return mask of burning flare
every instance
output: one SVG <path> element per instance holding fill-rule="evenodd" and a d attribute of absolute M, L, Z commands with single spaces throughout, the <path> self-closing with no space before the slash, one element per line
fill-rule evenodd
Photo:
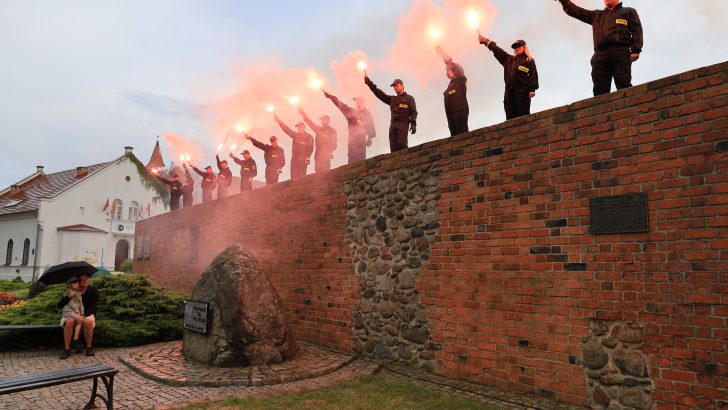
<path fill-rule="evenodd" d="M 189 154 L 185 154 L 186 161 L 189 163 L 191 160 L 191 156 Z"/>
<path fill-rule="evenodd" d="M 441 36 L 441 31 L 438 29 L 433 27 L 433 28 L 430 29 L 429 34 L 434 40 L 439 41 L 439 40 Z"/>
<path fill-rule="evenodd" d="M 236 150 L 237 146 L 237 144 L 233 144 L 230 146 L 230 150 L 231 152 Z"/>
<path fill-rule="evenodd" d="M 480 24 L 480 18 L 478 14 L 475 9 L 469 9 L 467 13 L 467 18 L 471 27 L 474 29 L 479 30 Z"/>
<path fill-rule="evenodd" d="M 184 154 L 180 154 L 180 161 L 183 162 L 185 161 L 185 156 Z"/>
<path fill-rule="evenodd" d="M 222 143 L 217 146 L 217 150 L 218 152 L 222 150 L 223 149 L 223 145 Z"/>
<path fill-rule="evenodd" d="M 298 105 L 300 101 L 299 97 L 294 95 L 289 98 L 289 103 L 292 105 Z"/>
<path fill-rule="evenodd" d="M 272 104 L 268 104 L 265 109 L 266 109 L 267 112 L 271 113 L 275 111 L 275 106 Z"/>
<path fill-rule="evenodd" d="M 236 131 L 239 133 L 244 133 L 245 131 L 245 127 L 242 125 L 239 124 L 235 126 Z"/>
<path fill-rule="evenodd" d="M 309 87 L 315 90 L 320 90 L 323 84 L 323 81 L 320 79 L 316 78 L 309 81 Z"/>
<path fill-rule="evenodd" d="M 361 71 L 365 71 L 367 68 L 367 63 L 362 59 L 357 62 L 357 69 Z"/>

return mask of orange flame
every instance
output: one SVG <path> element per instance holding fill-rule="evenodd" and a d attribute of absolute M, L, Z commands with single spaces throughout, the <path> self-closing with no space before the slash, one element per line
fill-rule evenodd
<path fill-rule="evenodd" d="M 221 145 L 220 143 L 217 147 L 217 150 L 218 152 L 222 150 L 223 146 L 222 142 Z"/>
<path fill-rule="evenodd" d="M 300 101 L 299 97 L 294 95 L 289 98 L 289 103 L 292 105 L 298 105 Z"/>
<path fill-rule="evenodd" d="M 365 71 L 367 68 L 367 62 L 362 59 L 357 62 L 357 69 L 361 71 Z"/>
<path fill-rule="evenodd" d="M 275 106 L 272 104 L 268 104 L 266 107 L 266 111 L 270 113 L 274 112 L 275 110 Z"/>
<path fill-rule="evenodd" d="M 236 150 L 237 146 L 237 144 L 233 144 L 230 146 L 230 150 L 231 152 L 235 150 Z"/>
<path fill-rule="evenodd" d="M 245 127 L 243 125 L 237 124 L 235 127 L 237 132 L 240 133 L 246 132 L 245 131 Z"/>
<path fill-rule="evenodd" d="M 440 39 L 441 35 L 441 31 L 438 29 L 434 27 L 432 27 L 429 32 L 429 35 L 436 41 Z"/>

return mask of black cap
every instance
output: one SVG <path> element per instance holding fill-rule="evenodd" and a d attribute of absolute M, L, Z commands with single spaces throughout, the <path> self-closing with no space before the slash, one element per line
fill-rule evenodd
<path fill-rule="evenodd" d="M 526 42 L 523 40 L 517 40 L 511 45 L 512 49 L 516 49 L 520 47 L 521 46 L 526 46 Z"/>
<path fill-rule="evenodd" d="M 277 137 L 275 136 L 271 136 L 270 139 L 270 141 L 277 140 Z"/>
<path fill-rule="evenodd" d="M 400 79 L 395 79 L 390 86 L 394 87 L 396 84 L 400 84 L 403 85 L 403 81 Z"/>
<path fill-rule="evenodd" d="M 242 153 L 242 155 L 247 154 L 245 153 L 249 154 L 251 153 L 247 150 L 244 150 Z"/>
<path fill-rule="evenodd" d="M 296 127 L 303 126 L 305 126 L 305 123 L 303 122 L 297 122 L 299 123 L 295 124 Z"/>
<path fill-rule="evenodd" d="M 212 169 L 212 167 L 210 166 L 206 166 L 205 169 Z"/>

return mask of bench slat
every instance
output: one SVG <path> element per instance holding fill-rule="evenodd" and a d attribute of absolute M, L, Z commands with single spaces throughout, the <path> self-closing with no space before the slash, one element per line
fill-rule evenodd
<path fill-rule="evenodd" d="M 119 371 L 117 369 L 99 364 L 73 368 L 61 369 L 45 373 L 22 376 L 0 380 L 0 394 L 5 394 L 43 387 L 48 387 L 61 384 L 84 380 L 96 377 L 114 375 Z"/>

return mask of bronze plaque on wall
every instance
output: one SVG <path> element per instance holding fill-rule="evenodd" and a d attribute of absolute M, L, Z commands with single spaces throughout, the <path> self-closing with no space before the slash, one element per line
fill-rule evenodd
<path fill-rule="evenodd" d="M 600 234 L 623 233 L 644 232 L 648 231 L 648 221 L 647 198 L 646 192 L 633 194 L 590 198 L 589 203 L 590 221 L 589 234 Z"/>

